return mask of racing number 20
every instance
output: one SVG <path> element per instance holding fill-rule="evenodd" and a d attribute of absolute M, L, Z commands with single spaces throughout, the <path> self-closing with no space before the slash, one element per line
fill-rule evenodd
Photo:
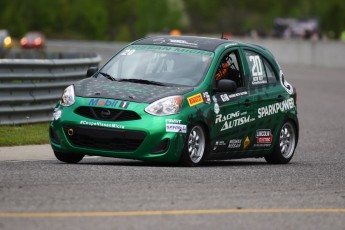
<path fill-rule="evenodd" d="M 251 61 L 252 63 L 252 76 L 256 77 L 257 76 L 262 76 L 263 74 L 262 65 L 260 57 L 257 55 L 255 56 L 249 56 L 250 63 Z"/>

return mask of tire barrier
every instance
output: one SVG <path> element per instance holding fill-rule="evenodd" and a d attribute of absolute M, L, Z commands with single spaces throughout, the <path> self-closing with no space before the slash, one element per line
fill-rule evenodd
<path fill-rule="evenodd" d="M 51 120 L 52 114 L 56 104 L 61 96 L 64 89 L 69 85 L 78 80 L 85 78 L 88 67 L 98 66 L 101 61 L 100 55 L 91 53 L 50 53 L 28 52 L 26 53 L 12 53 L 5 59 L 0 59 L 0 125 L 23 124 L 29 123 L 46 122 Z M 18 57 L 27 59 L 17 59 Z M 47 58 L 45 59 L 36 59 L 38 58 Z"/>

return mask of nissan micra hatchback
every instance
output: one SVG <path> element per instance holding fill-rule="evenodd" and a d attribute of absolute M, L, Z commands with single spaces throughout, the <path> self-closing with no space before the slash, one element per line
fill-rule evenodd
<path fill-rule="evenodd" d="M 61 161 L 68 163 L 77 163 L 87 155 L 165 162 L 178 162 L 187 166 L 195 166 L 206 160 L 263 157 L 270 163 L 286 164 L 292 159 L 298 140 L 299 125 L 297 116 L 296 89 L 285 80 L 282 71 L 271 53 L 261 46 L 220 39 L 183 36 L 178 37 L 168 36 L 158 36 L 141 39 L 130 44 L 117 53 L 101 68 L 89 68 L 86 78 L 67 87 L 55 109 L 50 127 L 50 141 L 56 157 Z"/>

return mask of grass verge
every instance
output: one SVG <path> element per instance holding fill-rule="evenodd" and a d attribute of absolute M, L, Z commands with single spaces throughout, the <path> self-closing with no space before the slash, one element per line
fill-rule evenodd
<path fill-rule="evenodd" d="M 45 144 L 49 144 L 49 133 L 48 131 L 50 123 L 45 123 L 30 124 L 20 125 L 0 125 L 0 146 L 10 146 L 22 145 Z"/>

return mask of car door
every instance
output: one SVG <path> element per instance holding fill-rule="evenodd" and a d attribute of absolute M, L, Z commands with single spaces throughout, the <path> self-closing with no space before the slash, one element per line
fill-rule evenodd
<path fill-rule="evenodd" d="M 273 147 L 274 139 L 276 138 L 278 129 L 283 118 L 280 116 L 279 109 L 281 104 L 285 102 L 287 98 L 278 81 L 278 74 L 274 70 L 271 63 L 262 55 L 260 53 L 253 50 L 245 49 L 243 52 L 246 60 L 249 72 L 249 93 L 251 96 L 252 101 L 253 115 L 256 119 L 255 126 L 252 127 L 253 131 L 250 136 L 251 142 L 251 149 L 257 152 L 262 152 Z"/>
<path fill-rule="evenodd" d="M 219 61 L 213 84 L 214 89 L 211 96 L 214 103 L 213 114 L 213 125 L 210 131 L 211 143 L 211 155 L 224 158 L 233 158 L 241 152 L 248 149 L 250 144 L 248 133 L 250 130 L 249 126 L 254 122 L 253 114 L 253 107 L 251 103 L 251 99 L 248 93 L 248 81 L 245 76 L 241 56 L 238 49 L 233 48 L 224 52 Z M 236 92 L 217 91 L 217 82 L 219 79 L 219 71 L 221 71 L 222 61 L 228 57 L 230 57 L 232 63 L 230 64 L 234 69 L 238 71 L 235 76 L 231 76 L 231 80 L 237 81 L 237 89 Z"/>

